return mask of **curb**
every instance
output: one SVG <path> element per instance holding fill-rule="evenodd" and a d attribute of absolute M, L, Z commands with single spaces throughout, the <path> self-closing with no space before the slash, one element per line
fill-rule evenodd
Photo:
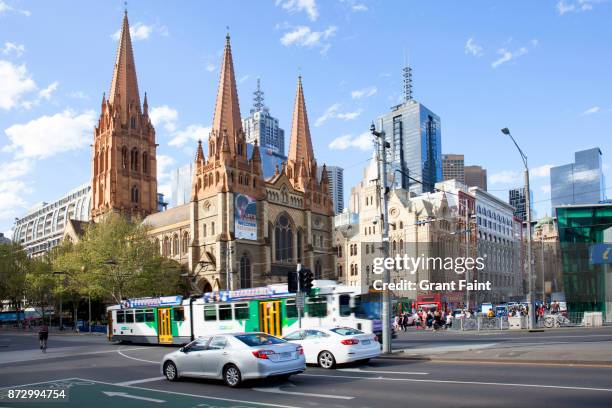
<path fill-rule="evenodd" d="M 526 359 L 521 360 L 513 359 L 467 359 L 442 357 L 422 356 L 405 354 L 407 355 L 400 355 L 400 353 L 395 353 L 391 355 L 380 355 L 378 358 L 382 359 L 415 361 L 441 363 L 464 363 L 468 364 L 472 363 L 477 364 L 479 363 L 492 364 L 496 363 L 501 364 L 524 364 L 557 365 L 573 366 L 578 365 L 598 366 L 604 368 L 612 368 L 612 361 L 578 360 L 556 360 Z"/>

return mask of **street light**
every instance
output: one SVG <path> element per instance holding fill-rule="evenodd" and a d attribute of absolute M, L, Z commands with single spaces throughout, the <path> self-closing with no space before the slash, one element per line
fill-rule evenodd
<path fill-rule="evenodd" d="M 530 330 L 534 328 L 535 315 L 534 304 L 534 288 L 532 264 L 531 243 L 531 210 L 529 180 L 529 173 L 527 157 L 520 148 L 511 134 L 510 130 L 507 128 L 502 128 L 500 132 L 510 137 L 520 154 L 524 164 L 525 193 L 527 232 L 527 252 L 528 274 L 528 289 L 529 293 L 528 298 L 529 305 L 528 318 L 528 326 Z"/>

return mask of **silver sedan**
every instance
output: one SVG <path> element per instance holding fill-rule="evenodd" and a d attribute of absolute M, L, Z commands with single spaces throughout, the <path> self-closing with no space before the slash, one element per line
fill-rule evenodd
<path fill-rule="evenodd" d="M 305 368 L 305 359 L 302 347 L 270 335 L 256 332 L 257 333 L 246 333 L 226 334 L 200 337 L 178 350 L 164 356 L 161 363 L 162 374 L 170 381 L 175 381 L 181 377 L 191 377 L 221 379 L 230 387 L 237 387 L 244 380 L 272 377 L 286 377 L 303 372 Z"/>

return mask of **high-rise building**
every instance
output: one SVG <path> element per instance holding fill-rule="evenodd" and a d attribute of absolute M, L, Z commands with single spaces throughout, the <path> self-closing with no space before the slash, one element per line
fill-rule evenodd
<path fill-rule="evenodd" d="M 39 257 L 62 242 L 65 231 L 69 224 L 77 224 L 90 221 L 91 201 L 92 197 L 91 186 L 87 183 L 72 190 L 54 202 L 48 203 L 43 202 L 30 209 L 26 215 L 15 220 L 13 240 L 22 245 L 29 257 Z"/>
<path fill-rule="evenodd" d="M 509 190 L 509 203 L 514 209 L 514 216 L 518 218 L 521 222 L 526 220 L 526 202 L 525 187 L 517 187 Z M 533 191 L 530 191 L 530 200 L 533 204 Z M 533 215 L 533 209 L 532 212 L 532 218 L 534 218 Z"/>
<path fill-rule="evenodd" d="M 472 165 L 470 166 L 464 166 L 464 170 L 465 184 L 469 187 L 478 187 L 486 192 L 487 188 L 487 170 L 477 165 Z"/>
<path fill-rule="evenodd" d="M 462 183 L 465 183 L 464 160 L 464 154 L 442 154 L 442 166 L 443 180 L 456 180 Z"/>
<path fill-rule="evenodd" d="M 597 147 L 589 149 L 575 152 L 575 161 L 569 164 L 553 167 L 550 170 L 551 204 L 554 215 L 555 208 L 561 205 L 596 204 L 604 200 L 605 196 L 604 178 L 602 168 L 602 151 Z"/>
<path fill-rule="evenodd" d="M 250 116 L 243 119 L 243 127 L 246 137 L 246 141 L 253 144 L 257 143 L 263 149 L 269 149 L 273 150 L 277 153 L 285 155 L 284 136 L 284 130 L 280 128 L 278 120 L 270 115 L 269 110 L 264 104 L 264 93 L 261 89 L 259 78 L 257 81 L 257 88 L 254 94 L 254 102 L 253 107 L 250 111 Z"/>
<path fill-rule="evenodd" d="M 144 217 L 158 210 L 155 131 L 148 114 L 148 105 L 146 92 L 141 106 L 128 20 L 127 10 L 124 15 L 123 22 L 109 95 L 102 98 L 101 112 L 98 123 L 94 130 L 94 138 L 92 146 L 93 154 L 92 199 L 91 214 L 94 221 L 108 212 L 117 212 L 129 217 L 133 216 Z"/>
<path fill-rule="evenodd" d="M 336 166 L 326 166 L 329 183 L 329 189 L 330 195 L 333 201 L 334 213 L 339 214 L 343 211 L 344 207 L 344 200 L 343 177 L 343 168 Z M 323 167 L 318 167 L 317 172 L 317 176 L 320 181 Z"/>
<path fill-rule="evenodd" d="M 383 131 L 385 139 L 390 145 L 387 150 L 388 169 L 395 181 L 393 185 L 397 188 L 409 189 L 413 193 L 433 192 L 436 182 L 442 181 L 441 134 L 441 125 L 439 117 L 423 105 L 412 98 L 412 92 L 411 69 L 404 69 L 404 79 L 405 93 L 403 102 L 391 108 L 391 111 L 380 116 L 375 126 L 378 131 Z"/>
<path fill-rule="evenodd" d="M 194 169 L 193 167 L 193 163 L 189 163 L 174 170 L 171 173 L 171 198 L 170 207 L 176 207 L 190 202 L 191 198 L 191 192 Z"/>

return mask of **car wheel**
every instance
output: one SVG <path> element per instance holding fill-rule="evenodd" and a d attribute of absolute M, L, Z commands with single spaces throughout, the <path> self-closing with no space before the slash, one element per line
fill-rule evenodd
<path fill-rule="evenodd" d="M 178 371 L 176 365 L 171 361 L 169 361 L 164 364 L 164 374 L 166 378 L 170 381 L 177 381 L 178 379 Z"/>
<path fill-rule="evenodd" d="M 226 366 L 223 372 L 223 377 L 225 384 L 231 387 L 238 387 L 242 380 L 240 371 L 235 365 L 231 364 Z"/>
<path fill-rule="evenodd" d="M 325 350 L 320 353 L 318 357 L 318 362 L 319 366 L 326 369 L 330 369 L 334 367 L 336 363 L 335 359 L 332 353 L 328 351 Z"/>

